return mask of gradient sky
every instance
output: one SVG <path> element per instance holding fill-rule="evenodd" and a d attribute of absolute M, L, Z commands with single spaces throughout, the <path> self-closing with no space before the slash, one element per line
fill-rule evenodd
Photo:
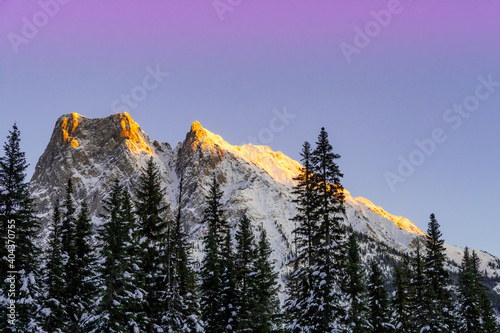
<path fill-rule="evenodd" d="M 355 196 L 364 196 L 393 214 L 405 216 L 426 231 L 429 213 L 436 214 L 446 241 L 452 244 L 482 249 L 500 257 L 500 219 L 497 210 L 499 199 L 500 171 L 500 87 L 496 87 L 457 129 L 443 119 L 448 109 L 474 95 L 481 76 L 500 83 L 500 2 L 483 0 L 438 1 L 324 0 L 219 0 L 231 9 L 219 15 L 212 0 L 106 0 L 59 0 L 67 4 L 47 7 L 57 12 L 51 17 L 42 13 L 42 7 L 59 2 L 55 0 L 35 1 L 0 1 L 0 135 L 3 142 L 15 120 L 19 124 L 31 172 L 49 140 L 55 121 L 61 114 L 76 112 L 88 117 L 104 117 L 116 112 L 111 103 L 141 84 L 150 67 L 170 74 L 129 113 L 152 138 L 175 145 L 184 138 L 194 119 L 232 144 L 245 143 L 260 134 L 265 144 L 296 159 L 304 140 L 314 142 L 321 127 L 326 127 L 335 150 L 343 156 L 339 162 L 344 175 L 343 185 Z M 439 127 L 447 138 L 401 183 L 395 184 L 393 192 L 384 175 L 387 171 L 398 175 L 399 158 L 417 157 L 415 140 L 424 140 Z M 372 11 L 387 10 L 389 5 L 398 9 L 386 26 L 372 33 L 369 44 L 352 55 L 349 64 L 340 47 L 341 43 L 354 44 L 356 28 L 375 27 Z M 283 130 L 272 133 L 272 141 L 265 136 L 277 109 L 296 116 Z M 40 26 L 35 34 L 26 27 L 34 22 Z M 14 43 L 27 34 L 22 44 Z"/>

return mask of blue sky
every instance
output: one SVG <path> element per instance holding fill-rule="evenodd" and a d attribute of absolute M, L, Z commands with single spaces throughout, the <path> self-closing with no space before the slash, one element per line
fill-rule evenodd
<path fill-rule="evenodd" d="M 88 117 L 104 117 L 125 106 L 121 96 L 135 93 L 137 105 L 128 112 L 152 138 L 175 145 L 184 138 L 194 119 L 232 144 L 247 143 L 251 137 L 296 159 L 304 140 L 314 142 L 321 127 L 326 127 L 335 150 L 343 156 L 339 162 L 344 175 L 343 185 L 355 196 L 364 196 L 393 214 L 405 216 L 425 231 L 430 213 L 436 214 L 447 242 L 462 246 L 466 245 L 500 255 L 500 222 L 496 208 L 499 197 L 500 141 L 500 86 L 500 22 L 494 14 L 499 12 L 500 3 L 487 1 L 402 1 L 362 0 L 350 2 L 320 0 L 308 1 L 195 1 L 153 0 L 149 1 L 42 0 L 40 1 L 0 1 L 0 135 L 5 138 L 14 121 L 18 121 L 31 172 L 49 140 L 55 121 L 61 114 L 76 112 Z M 295 115 L 284 128 L 271 125 L 277 111 Z M 150 91 L 139 88 L 150 71 L 165 73 L 156 84 L 149 82 Z M 401 158 L 413 163 L 409 170 L 400 167 Z M 471 111 L 455 111 L 455 105 L 465 104 Z M 416 144 L 416 140 L 427 143 L 428 154 Z"/>

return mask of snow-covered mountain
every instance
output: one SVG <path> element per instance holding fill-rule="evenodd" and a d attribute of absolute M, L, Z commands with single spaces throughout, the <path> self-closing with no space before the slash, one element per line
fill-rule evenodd
<path fill-rule="evenodd" d="M 63 199 L 65 186 L 69 177 L 74 181 L 77 200 L 87 200 L 94 223 L 99 223 L 100 205 L 109 192 L 112 183 L 117 177 L 132 193 L 136 187 L 140 172 L 148 159 L 152 157 L 160 168 L 165 194 L 164 199 L 171 209 L 166 213 L 172 217 L 178 203 L 179 180 L 183 178 L 182 214 L 194 244 L 195 256 L 200 258 L 201 240 L 205 227 L 201 222 L 204 199 L 215 171 L 224 193 L 223 201 L 228 219 L 234 228 L 242 212 L 246 211 L 256 228 L 264 227 L 271 240 L 277 269 L 284 270 L 291 250 L 292 230 L 296 227 L 291 220 L 296 211 L 292 193 L 293 179 L 300 171 L 300 164 L 280 152 L 274 152 L 269 147 L 252 145 L 234 146 L 202 127 L 200 123 L 194 122 L 184 141 L 173 148 L 168 144 L 152 140 L 127 113 L 116 114 L 103 118 L 92 119 L 73 113 L 61 116 L 57 121 L 50 142 L 39 160 L 30 184 L 43 224 L 49 220 L 52 203 L 58 198 Z M 422 240 L 425 233 L 406 218 L 392 215 L 365 198 L 352 196 L 346 190 L 346 222 L 356 231 L 366 236 L 363 252 L 365 258 L 384 255 L 396 259 L 402 253 L 410 251 Z M 482 267 L 490 276 L 500 275 L 500 259 L 482 251 L 477 251 L 482 261 Z M 452 271 L 461 260 L 464 249 L 446 244 L 446 248 Z"/>

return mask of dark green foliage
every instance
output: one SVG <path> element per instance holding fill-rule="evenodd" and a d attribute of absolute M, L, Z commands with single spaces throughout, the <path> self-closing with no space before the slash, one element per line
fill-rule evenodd
<path fill-rule="evenodd" d="M 442 238 L 442 234 L 439 229 L 440 226 L 436 219 L 434 214 L 431 214 L 427 232 L 426 243 L 426 255 L 424 261 L 424 271 L 426 278 L 426 284 L 432 289 L 427 291 L 427 296 L 432 296 L 427 300 L 432 306 L 429 316 L 428 321 L 432 323 L 430 326 L 432 330 L 441 331 L 455 331 L 457 324 L 456 315 L 454 311 L 454 302 L 452 294 L 450 290 L 451 283 L 448 272 L 444 269 L 445 259 L 445 254 L 444 241 Z"/>
<path fill-rule="evenodd" d="M 316 236 L 319 224 L 316 212 L 317 208 L 318 200 L 316 200 L 316 187 L 311 158 L 311 148 L 309 142 L 304 142 L 301 154 L 303 166 L 299 175 L 295 180 L 297 182 L 293 192 L 296 197 L 294 201 L 297 205 L 298 214 L 292 219 L 296 224 L 294 231 L 295 256 L 292 260 L 293 270 L 287 282 L 287 298 L 285 306 L 287 315 L 288 327 L 291 331 L 307 330 L 311 325 L 310 319 L 314 310 L 309 310 L 309 301 L 313 293 L 313 281 L 312 268 L 315 263 L 317 243 L 317 238 Z"/>
<path fill-rule="evenodd" d="M 95 271 L 96 273 L 96 259 L 92 244 L 92 237 L 93 235 L 91 222 L 88 215 L 88 210 L 86 202 L 83 202 L 75 224 L 74 243 L 74 256 L 70 254 L 69 258 L 75 260 L 66 264 L 71 267 L 72 276 L 68 275 L 66 277 L 68 291 L 67 294 L 71 295 L 70 301 L 69 314 L 75 316 L 69 320 L 73 321 L 72 325 L 74 332 L 85 331 L 91 327 L 93 319 L 92 314 L 97 293 Z"/>
<path fill-rule="evenodd" d="M 341 318 L 345 318 L 345 312 L 342 305 L 343 297 L 340 278 L 343 274 L 345 263 L 345 231 L 341 224 L 345 214 L 344 205 L 345 198 L 340 180 L 342 175 L 335 161 L 340 155 L 333 153 L 333 149 L 329 142 L 327 132 L 322 128 L 317 140 L 315 149 L 311 153 L 309 144 L 305 142 L 302 152 L 304 167 L 297 179 L 298 183 L 294 190 L 297 197 L 298 213 L 294 220 L 299 224 L 295 229 L 297 253 L 293 263 L 294 269 L 287 284 L 289 292 L 286 307 L 289 330 L 296 331 L 327 332 L 340 327 Z"/>
<path fill-rule="evenodd" d="M 164 253 L 169 240 L 167 232 L 168 224 L 163 217 L 167 208 L 163 203 L 163 192 L 161 188 L 161 183 L 159 170 L 151 157 L 142 173 L 139 186 L 136 192 L 137 238 L 141 250 L 142 266 L 137 278 L 139 285 L 145 292 L 144 313 L 146 313 L 140 326 L 146 326 L 148 331 L 153 331 L 162 326 L 162 320 L 166 310 L 165 298 L 168 291 L 168 287 L 165 281 L 168 271 L 166 263 L 167 258 Z"/>
<path fill-rule="evenodd" d="M 256 305 L 254 318 L 255 320 L 253 328 L 253 332 L 268 333 L 279 327 L 281 323 L 278 294 L 279 288 L 277 281 L 279 275 L 273 269 L 270 259 L 272 251 L 265 230 L 263 229 L 257 246 L 255 266 L 255 294 L 254 296 Z"/>
<path fill-rule="evenodd" d="M 44 272 L 44 281 L 43 285 L 45 292 L 43 299 L 42 306 L 43 311 L 39 314 L 40 320 L 42 324 L 42 328 L 47 331 L 63 331 L 65 327 L 65 321 L 67 317 L 67 310 L 65 306 L 66 291 L 66 281 L 64 277 L 64 270 L 63 257 L 61 249 L 61 221 L 60 202 L 56 201 L 54 205 L 52 221 L 50 228 L 49 240 L 46 254 L 45 256 L 46 264 Z"/>
<path fill-rule="evenodd" d="M 386 291 L 384 278 L 379 266 L 376 262 L 372 261 L 370 266 L 371 272 L 367 288 L 368 292 L 369 321 L 372 328 L 371 333 L 386 333 L 391 332 L 389 312 L 389 301 L 387 291 Z"/>
<path fill-rule="evenodd" d="M 364 270 L 359 253 L 359 248 L 354 234 L 350 235 L 348 243 L 348 252 L 346 268 L 346 279 L 344 282 L 344 289 L 347 295 L 347 299 L 349 306 L 346 318 L 346 324 L 350 331 L 354 333 L 371 332 L 371 326 L 368 321 L 369 316 L 368 299 Z"/>
<path fill-rule="evenodd" d="M 436 311 L 434 302 L 435 296 L 432 289 L 427 284 L 426 278 L 424 274 L 424 264 L 419 245 L 417 248 L 415 255 L 412 259 L 412 262 L 410 274 L 410 301 L 412 312 L 412 327 L 416 332 L 420 332 L 423 328 L 427 326 L 435 328 L 437 325 L 433 313 Z"/>
<path fill-rule="evenodd" d="M 2 276 L 0 283 L 1 290 L 0 297 L 0 329 L 15 331 L 22 330 L 28 332 L 36 330 L 36 314 L 39 304 L 36 303 L 40 300 L 40 277 L 39 261 L 40 251 L 34 242 L 40 227 L 33 208 L 33 201 L 28 190 L 28 184 L 26 176 L 27 165 L 24 152 L 20 150 L 20 131 L 15 123 L 3 147 L 4 155 L 0 159 L 0 269 Z M 15 318 L 7 317 L 7 306 L 11 304 L 12 299 L 15 303 Z M 10 270 L 18 273 L 6 274 Z M 12 281 L 15 288 L 10 288 Z"/>
<path fill-rule="evenodd" d="M 396 332 L 413 332 L 412 320 L 411 319 L 413 310 L 411 307 L 410 292 L 409 294 L 410 286 L 410 276 L 411 276 L 408 259 L 404 258 L 400 265 L 395 267 L 393 277 L 393 284 L 394 292 L 391 301 L 392 317 L 391 322 Z"/>
<path fill-rule="evenodd" d="M 256 268 L 254 263 L 256 258 L 255 238 L 252 232 L 249 218 L 245 215 L 239 220 L 239 226 L 235 238 L 237 243 L 235 257 L 235 269 L 238 292 L 238 300 L 237 304 L 239 321 L 238 326 L 238 331 L 243 332 L 252 332 L 255 322 L 255 309 L 258 304 L 255 295 L 258 291 L 256 288 L 255 274 Z"/>
<path fill-rule="evenodd" d="M 102 203 L 105 213 L 102 217 L 104 222 L 99 232 L 99 239 L 101 243 L 100 254 L 102 258 L 98 269 L 99 275 L 100 295 L 98 303 L 98 319 L 97 325 L 98 329 L 108 332 L 122 332 L 145 328 L 139 326 L 142 307 L 140 295 L 144 293 L 139 287 L 135 279 L 139 261 L 137 257 L 137 245 L 134 236 L 135 221 L 129 196 L 116 179 L 111 191 L 111 195 Z"/>
<path fill-rule="evenodd" d="M 492 305 L 486 294 L 486 288 L 482 283 L 483 277 L 479 270 L 480 260 L 474 250 L 471 255 L 466 247 L 460 270 L 459 281 L 460 321 L 460 331 L 468 333 L 491 332 L 499 332 L 499 327 L 495 320 Z"/>
<path fill-rule="evenodd" d="M 230 242 L 228 245 L 229 231 L 229 226 L 223 215 L 221 199 L 223 194 L 214 174 L 212 183 L 208 194 L 206 197 L 206 205 L 203 221 L 207 226 L 208 230 L 204 238 L 205 253 L 200 274 L 201 276 L 201 299 L 202 317 L 205 323 L 205 328 L 206 332 L 221 332 L 225 331 L 228 324 L 227 308 L 230 297 L 231 290 L 226 288 L 231 288 L 232 281 L 223 281 L 223 274 L 231 274 L 226 258 L 230 255 Z M 234 305 L 237 303 L 230 303 Z"/>

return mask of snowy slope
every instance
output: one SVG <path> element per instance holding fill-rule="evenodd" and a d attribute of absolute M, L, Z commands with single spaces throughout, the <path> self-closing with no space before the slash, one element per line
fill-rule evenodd
<path fill-rule="evenodd" d="M 204 128 L 198 122 L 194 122 L 184 141 L 172 150 L 169 144 L 151 140 L 127 113 L 113 115 L 104 118 L 90 119 L 75 113 L 61 116 L 57 121 L 50 141 L 44 153 L 40 158 L 31 182 L 31 186 L 43 223 L 49 219 L 51 205 L 57 196 L 61 198 L 67 179 L 71 177 L 75 184 L 77 200 L 87 200 L 96 224 L 101 201 L 107 194 L 111 184 L 115 178 L 122 180 L 130 191 L 134 190 L 141 169 L 149 158 L 153 158 L 160 168 L 165 194 L 165 201 L 171 208 L 166 217 L 172 217 L 172 212 L 176 210 L 180 179 L 183 179 L 182 214 L 194 244 L 196 258 L 202 258 L 201 237 L 206 228 L 201 222 L 205 196 L 208 190 L 212 175 L 216 174 L 224 193 L 223 200 L 228 220 L 235 227 L 241 214 L 244 210 L 253 221 L 256 234 L 260 227 L 266 228 L 274 250 L 273 257 L 277 268 L 284 272 L 286 262 L 290 254 L 294 224 L 291 220 L 296 212 L 292 194 L 293 179 L 300 171 L 300 164 L 280 152 L 274 152 L 269 147 L 252 145 L 234 146 Z M 412 250 L 425 233 L 404 217 L 392 215 L 365 198 L 354 198 L 346 190 L 346 222 L 356 230 L 394 251 L 407 252 Z M 484 269 L 490 274 L 500 274 L 500 265 L 491 265 L 499 260 L 486 252 L 478 251 Z M 447 254 L 456 264 L 460 262 L 464 250 L 447 244 Z"/>

